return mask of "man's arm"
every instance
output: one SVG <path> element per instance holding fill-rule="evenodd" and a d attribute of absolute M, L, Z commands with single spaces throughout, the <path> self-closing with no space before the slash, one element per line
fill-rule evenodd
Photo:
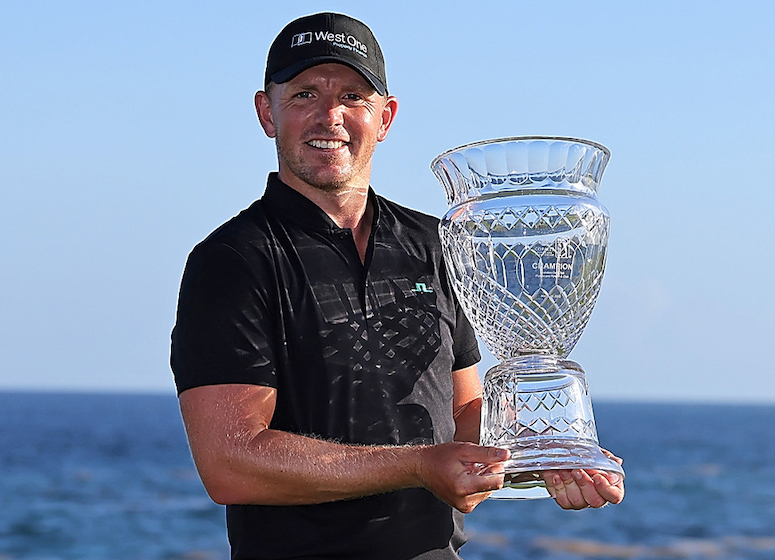
<path fill-rule="evenodd" d="M 470 512 L 491 491 L 502 486 L 502 476 L 478 476 L 472 472 L 474 463 L 496 466 L 508 456 L 506 451 L 460 442 L 431 446 L 366 446 L 344 445 L 268 428 L 276 402 L 276 389 L 249 385 L 213 385 L 186 390 L 180 396 L 181 410 L 194 459 L 206 489 L 214 501 L 223 504 L 254 504 L 283 505 L 319 503 L 383 493 L 404 488 L 425 487 L 442 500 L 464 512 Z"/>
<path fill-rule="evenodd" d="M 482 386 L 476 365 L 452 372 L 453 389 L 454 393 L 453 400 L 453 414 L 456 428 L 454 437 L 455 441 L 465 441 L 478 444 L 482 401 Z"/>

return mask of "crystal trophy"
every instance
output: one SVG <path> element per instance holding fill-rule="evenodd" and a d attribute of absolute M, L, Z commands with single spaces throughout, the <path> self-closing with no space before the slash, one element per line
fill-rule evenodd
<path fill-rule="evenodd" d="M 598 143 L 572 138 L 531 136 L 491 140 L 465 145 L 439 155 L 430 166 L 445 190 L 450 208 L 440 222 L 440 234 L 445 261 L 461 306 L 482 340 L 500 363 L 485 373 L 480 444 L 508 448 L 512 457 L 506 462 L 504 488 L 491 496 L 495 498 L 536 498 L 549 496 L 541 472 L 556 469 L 596 469 L 624 474 L 620 465 L 606 456 L 599 447 L 585 373 L 579 364 L 567 359 L 587 323 L 596 302 L 604 272 L 609 226 L 609 213 L 597 200 L 596 192 L 610 155 L 609 150 Z"/>

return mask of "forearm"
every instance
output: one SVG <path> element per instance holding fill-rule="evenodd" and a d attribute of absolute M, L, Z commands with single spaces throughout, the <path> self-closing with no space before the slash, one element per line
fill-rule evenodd
<path fill-rule="evenodd" d="M 453 404 L 453 415 L 456 429 L 454 439 L 461 442 L 479 443 L 480 421 L 482 405 L 482 386 L 478 374 L 476 366 L 453 371 L 452 374 L 454 391 Z"/>
<path fill-rule="evenodd" d="M 454 417 L 456 429 L 454 437 L 455 441 L 465 441 L 478 444 L 480 435 L 480 427 L 482 402 L 481 397 L 467 403 L 456 411 Z"/>
<path fill-rule="evenodd" d="M 474 465 L 490 465 L 489 472 L 498 472 L 498 465 L 509 456 L 504 450 L 485 448 L 464 441 L 425 446 L 365 446 L 341 444 L 268 428 L 275 406 L 276 390 L 265 387 L 246 385 L 216 385 L 189 389 L 180 395 L 181 410 L 192 453 L 204 485 L 213 500 L 221 504 L 253 504 L 276 505 L 312 504 L 360 497 L 415 487 L 426 488 L 442 500 L 463 512 L 469 512 L 491 491 L 502 484 L 502 476 L 480 476 Z"/>
<path fill-rule="evenodd" d="M 423 448 L 404 446 L 363 446 L 345 445 L 275 430 L 265 429 L 244 442 L 235 441 L 206 457 L 201 454 L 197 462 L 204 484 L 214 501 L 224 504 L 242 503 L 275 505 L 312 504 L 354 498 L 422 485 L 419 475 L 421 469 Z"/>

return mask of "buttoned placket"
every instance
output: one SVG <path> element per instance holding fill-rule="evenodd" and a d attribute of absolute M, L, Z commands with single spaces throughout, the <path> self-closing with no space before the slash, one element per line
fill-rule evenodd
<path fill-rule="evenodd" d="M 371 275 L 369 274 L 370 262 L 373 258 L 375 233 L 376 224 L 370 234 L 364 263 L 361 262 L 351 228 L 338 228 L 333 230 L 333 236 L 337 239 L 337 243 L 343 255 L 347 255 L 347 263 L 357 281 L 358 295 L 364 320 L 369 321 L 374 317 L 374 303 L 376 295 L 373 290 Z"/>

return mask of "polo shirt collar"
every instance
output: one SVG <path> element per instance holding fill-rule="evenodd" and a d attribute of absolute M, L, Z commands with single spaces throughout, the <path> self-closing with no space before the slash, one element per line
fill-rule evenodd
<path fill-rule="evenodd" d="M 280 180 L 277 171 L 269 174 L 266 189 L 262 197 L 263 202 L 268 205 L 270 211 L 281 215 L 283 220 L 290 220 L 303 229 L 331 233 L 343 231 L 320 207 L 300 193 Z M 379 198 L 370 186 L 368 196 L 374 210 L 373 225 L 373 232 L 377 228 L 381 212 Z"/>

